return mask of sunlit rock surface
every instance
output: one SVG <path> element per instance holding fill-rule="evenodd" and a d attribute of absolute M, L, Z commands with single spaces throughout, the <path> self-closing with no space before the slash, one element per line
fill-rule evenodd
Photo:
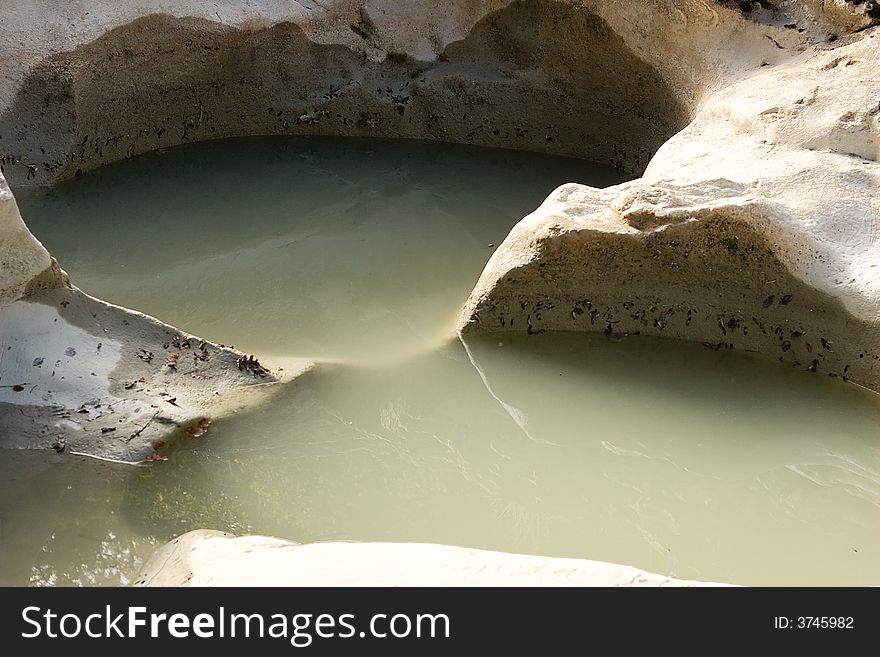
<path fill-rule="evenodd" d="M 603 332 L 612 337 L 647 334 L 699 341 L 714 349 L 735 349 L 762 354 L 817 374 L 841 377 L 875 389 L 880 385 L 878 337 L 880 290 L 880 252 L 875 233 L 880 210 L 880 79 L 875 75 L 880 59 L 880 29 L 865 30 L 846 45 L 814 46 L 775 66 L 761 67 L 706 95 L 691 124 L 661 147 L 640 179 L 603 190 L 564 184 L 537 211 L 518 224 L 492 257 L 465 308 L 459 327 L 463 334 L 508 331 L 574 330 Z"/>
<path fill-rule="evenodd" d="M 673 579 L 627 566 L 596 561 L 511 554 L 441 545 L 408 543 L 358 543 L 332 542 L 300 545 L 283 539 L 261 536 L 239 536 L 208 530 L 196 530 L 180 536 L 156 551 L 135 582 L 136 586 L 287 586 L 291 587 L 364 586 L 715 586 L 720 584 Z"/>
<path fill-rule="evenodd" d="M 64 273 L 24 225 L 13 196 L 0 175 L 0 246 L 3 250 L 0 266 L 0 448 L 49 449 L 132 463 L 163 458 L 163 449 L 179 438 L 201 431 L 199 424 L 263 400 L 282 377 L 246 355 L 178 331 L 150 317 L 94 299 L 71 285 Z M 283 377 L 289 380 L 311 368 L 310 362 L 288 361 Z"/>

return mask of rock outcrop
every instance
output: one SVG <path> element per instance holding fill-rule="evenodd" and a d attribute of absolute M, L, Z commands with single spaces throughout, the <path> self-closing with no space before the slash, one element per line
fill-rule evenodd
<path fill-rule="evenodd" d="M 163 448 L 188 435 L 203 433 L 207 421 L 264 400 L 280 378 L 246 355 L 183 333 L 150 317 L 94 299 L 70 284 L 66 275 L 24 225 L 11 193 L 0 175 L 0 316 L 0 448 L 47 449 L 132 463 L 162 458 Z M 285 379 L 293 378 L 311 368 L 310 362 L 286 362 Z"/>
<path fill-rule="evenodd" d="M 641 179 L 601 190 L 578 185 L 563 185 L 534 213 L 519 223 L 496 251 L 466 305 L 459 327 L 462 335 L 501 331 L 543 332 L 549 330 L 600 331 L 616 339 L 634 335 L 656 335 L 699 341 L 714 349 L 734 349 L 762 354 L 811 372 L 841 377 L 874 389 L 880 388 L 880 251 L 875 233 L 880 211 L 880 80 L 875 74 L 880 58 L 880 30 L 872 27 L 845 45 L 814 47 L 776 66 L 761 67 L 708 94 L 690 125 L 660 147 Z"/>
<path fill-rule="evenodd" d="M 236 536 L 216 531 L 198 530 L 180 536 L 157 550 L 135 582 L 136 586 L 286 586 L 294 587 L 361 586 L 628 586 L 725 586 L 719 584 L 674 579 L 620 565 L 595 561 L 512 554 L 433 544 L 327 542 L 314 544 L 300 544 L 266 536 Z"/>

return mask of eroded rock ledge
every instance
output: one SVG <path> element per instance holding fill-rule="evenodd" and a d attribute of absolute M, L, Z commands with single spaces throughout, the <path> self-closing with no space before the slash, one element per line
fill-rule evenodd
<path fill-rule="evenodd" d="M 638 333 L 699 341 L 714 349 L 734 349 L 759 353 L 815 373 L 842 377 L 874 389 L 880 388 L 880 250 L 875 233 L 880 211 L 880 81 L 876 74 L 880 56 L 880 30 L 872 27 L 850 44 L 830 49 L 810 49 L 790 61 L 755 71 L 708 95 L 691 124 L 663 145 L 641 179 L 602 190 L 576 185 L 561 186 L 537 211 L 518 224 L 493 256 L 468 301 L 459 328 L 464 336 L 485 332 L 565 330 L 604 332 L 615 340 Z"/>
<path fill-rule="evenodd" d="M 24 227 L 13 196 L 0 175 L 0 248 L 4 248 L 0 269 L 0 449 L 43 449 L 132 463 L 162 458 L 164 450 L 178 440 L 202 433 L 209 420 L 264 401 L 282 378 L 238 351 L 188 335 L 143 314 L 100 301 L 78 290 L 35 238 Z M 290 380 L 311 368 L 311 362 L 289 361 L 283 377 Z"/>

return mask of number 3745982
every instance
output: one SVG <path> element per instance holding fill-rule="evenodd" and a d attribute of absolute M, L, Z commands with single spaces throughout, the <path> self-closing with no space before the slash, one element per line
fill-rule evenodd
<path fill-rule="evenodd" d="M 854 618 L 850 616 L 804 616 L 792 617 L 778 616 L 774 618 L 774 629 L 854 629 Z"/>

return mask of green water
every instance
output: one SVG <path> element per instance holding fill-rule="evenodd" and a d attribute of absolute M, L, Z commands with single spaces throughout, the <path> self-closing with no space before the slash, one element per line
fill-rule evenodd
<path fill-rule="evenodd" d="M 56 455 L 14 453 L 0 462 L 0 584 L 125 583 L 156 544 L 184 531 L 200 527 L 277 535 L 301 541 L 344 539 L 436 542 L 508 551 L 615 561 L 678 577 L 752 584 L 880 584 L 880 405 L 874 396 L 840 382 L 698 346 L 635 337 L 616 344 L 596 335 L 511 335 L 461 344 L 453 335 L 457 313 L 495 245 L 559 183 L 575 181 L 604 186 L 618 181 L 615 173 L 577 161 L 501 151 L 393 141 L 325 139 L 251 139 L 198 145 L 138 158 L 77 179 L 39 196 L 23 194 L 21 206 L 29 225 L 85 291 L 149 313 L 188 330 L 259 354 L 315 357 L 333 361 L 290 386 L 266 407 L 213 424 L 205 436 L 187 441 L 156 468 L 126 468 Z"/>

